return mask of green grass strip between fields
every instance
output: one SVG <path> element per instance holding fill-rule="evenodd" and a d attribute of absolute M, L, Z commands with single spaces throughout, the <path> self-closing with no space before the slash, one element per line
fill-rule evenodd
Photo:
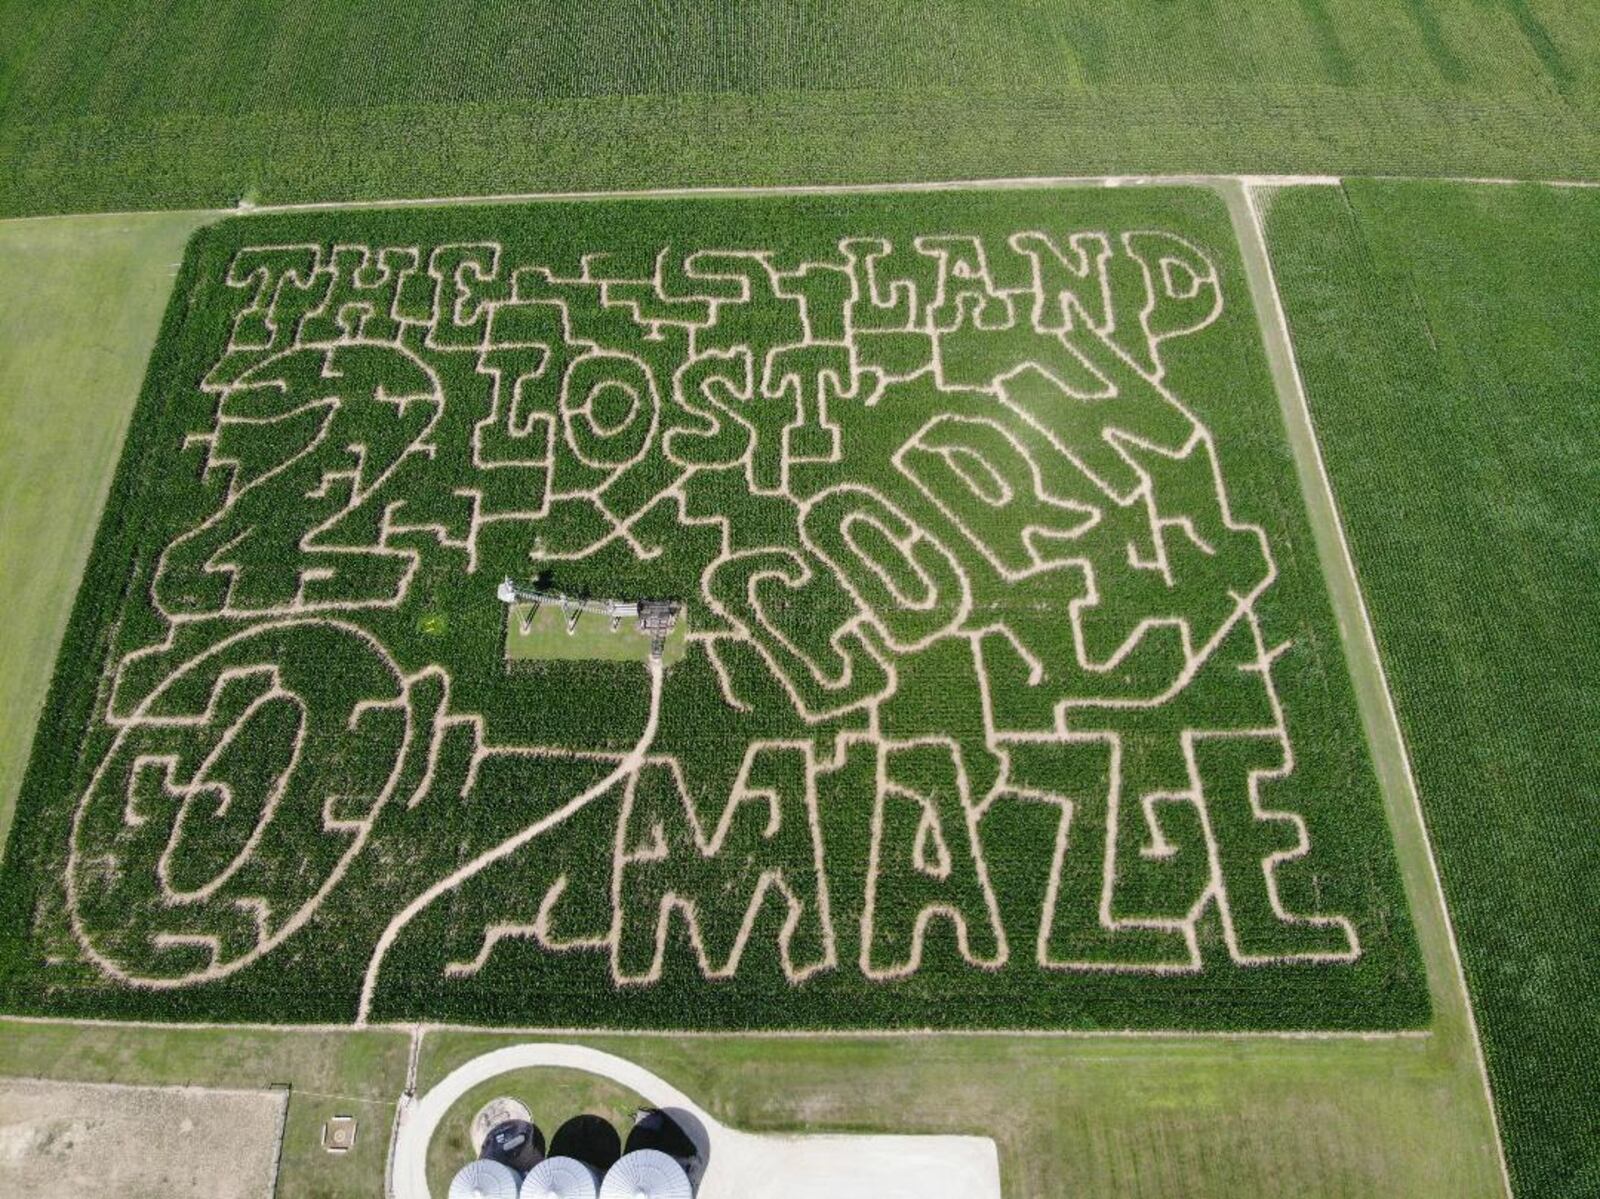
<path fill-rule="evenodd" d="M 144 370 L 186 238 L 202 218 L 198 214 L 168 213 L 134 217 L 108 217 L 0 223 L 0 512 L 0 611 L 6 612 L 6 635 L 0 638 L 0 846 L 5 840 L 45 691 Z"/>
<path fill-rule="evenodd" d="M 510 662 L 555 660 L 647 661 L 651 651 L 651 638 L 637 630 L 635 618 L 627 617 L 613 632 L 607 618 L 597 613 L 577 614 L 569 630 L 567 619 L 556 604 L 544 603 L 535 608 L 528 604 L 512 605 L 508 616 L 505 646 L 506 657 Z M 669 667 L 682 659 L 687 647 L 687 621 L 680 619 L 665 639 L 662 660 Z"/>

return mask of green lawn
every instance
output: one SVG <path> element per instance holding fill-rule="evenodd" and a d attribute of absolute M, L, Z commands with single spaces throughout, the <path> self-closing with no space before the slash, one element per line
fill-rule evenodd
<path fill-rule="evenodd" d="M 651 638 L 638 632 L 633 618 L 626 618 L 615 632 L 606 617 L 591 613 L 579 614 L 576 623 L 569 632 L 566 618 L 556 604 L 544 603 L 531 610 L 528 604 L 511 605 L 508 616 L 505 643 L 505 656 L 511 662 L 551 660 L 644 661 L 650 657 Z M 666 639 L 662 657 L 664 665 L 671 666 L 683 658 L 687 645 L 688 621 L 680 618 Z"/>
<path fill-rule="evenodd" d="M 1443 1031 L 1430 1037 L 1378 1040 L 1017 1037 L 580 1037 L 576 1040 L 639 1062 L 683 1090 L 719 1119 L 753 1131 L 967 1132 L 996 1137 L 1006 1195 L 1021 1199 L 1050 1194 L 1070 1162 L 1073 1194 L 1120 1199 L 1276 1199 L 1286 1194 L 1351 1199 L 1390 1195 L 1488 1199 L 1501 1193 L 1479 1082 L 1458 1038 Z M 393 1104 L 405 1078 L 406 1038 L 389 1030 L 334 1032 L 136 1028 L 0 1021 L 0 1086 L 6 1074 L 107 1081 L 293 1087 L 280 1195 L 378 1196 Z M 416 1079 L 419 1096 L 468 1058 L 527 1036 L 434 1030 L 423 1038 Z M 524 1095 L 548 1137 L 549 1109 L 599 1105 L 620 1120 L 628 1103 L 613 1087 L 585 1082 L 552 1094 L 542 1079 L 539 1092 Z M 357 1155 L 332 1159 L 316 1145 L 322 1120 L 335 1113 L 361 1117 Z M 481 1087 L 482 1095 L 518 1092 L 514 1073 L 506 1085 Z"/>
<path fill-rule="evenodd" d="M 1309 172 L 1593 177 L 1600 168 L 1600 113 L 1592 16 L 1586 5 L 1550 0 L 1413 0 L 1403 5 L 1354 0 L 1198 0 L 1114 5 L 1036 0 L 983 4 L 951 0 L 718 0 L 686 8 L 636 0 L 595 9 L 574 0 L 441 2 L 137 3 L 0 3 L 0 213 L 230 205 L 242 196 L 271 201 L 468 194 L 702 183 L 810 182 L 1152 171 Z"/>
<path fill-rule="evenodd" d="M 86 560 L 132 407 L 187 237 L 202 219 L 194 213 L 169 213 L 144 216 L 0 222 L 0 512 L 0 610 L 7 612 L 8 632 L 0 641 L 0 844 L 4 843 L 55 657 Z"/>
<path fill-rule="evenodd" d="M 1557 189 L 1351 183 L 1344 188 L 1281 193 L 1270 208 L 1273 252 L 1308 392 L 1410 749 L 1481 1029 L 1516 1191 L 1526 1196 L 1587 1196 L 1600 1192 L 1600 944 L 1592 917 L 1600 907 L 1600 860 L 1594 836 L 1595 796 L 1600 784 L 1600 610 L 1595 591 L 1600 550 L 1600 364 L 1595 349 L 1600 320 L 1600 193 Z"/>

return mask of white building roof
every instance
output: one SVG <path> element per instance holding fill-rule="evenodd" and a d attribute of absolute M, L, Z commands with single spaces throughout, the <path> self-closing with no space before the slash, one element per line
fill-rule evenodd
<path fill-rule="evenodd" d="M 522 1185 L 520 1199 L 596 1199 L 598 1191 L 597 1174 L 586 1164 L 570 1157 L 555 1156 L 544 1159 L 529 1172 Z"/>
<path fill-rule="evenodd" d="M 692 1199 L 692 1189 L 683 1168 L 672 1158 L 658 1150 L 645 1149 L 626 1154 L 607 1172 L 599 1193 L 599 1199 Z"/>
<path fill-rule="evenodd" d="M 518 1199 L 519 1181 L 517 1174 L 508 1167 L 498 1162 L 480 1159 L 467 1164 L 454 1176 L 449 1189 L 449 1199 Z"/>

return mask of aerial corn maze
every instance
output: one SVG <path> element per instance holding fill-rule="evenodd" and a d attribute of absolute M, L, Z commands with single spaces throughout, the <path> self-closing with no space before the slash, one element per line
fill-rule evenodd
<path fill-rule="evenodd" d="M 1429 1004 L 1378 793 L 1232 231 L 1214 193 L 1175 188 L 565 202 L 253 216 L 203 228 L 184 262 L 64 648 L 4 874 L 1 966 L 14 1009 L 103 1016 L 352 1022 L 430 1019 L 561 1027 L 1383 1029 L 1425 1024 Z M 646 610 L 673 617 L 653 645 Z"/>

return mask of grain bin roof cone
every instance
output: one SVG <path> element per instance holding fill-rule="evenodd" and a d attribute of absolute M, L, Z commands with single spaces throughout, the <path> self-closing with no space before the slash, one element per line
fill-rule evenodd
<path fill-rule="evenodd" d="M 598 1173 L 586 1164 L 574 1158 L 562 1156 L 553 1156 L 543 1160 L 530 1171 L 522 1184 L 520 1199 L 598 1199 Z"/>
<path fill-rule="evenodd" d="M 599 1199 L 692 1199 L 692 1189 L 684 1169 L 672 1158 L 658 1150 L 644 1149 L 623 1155 L 607 1173 L 600 1189 Z"/>
<path fill-rule="evenodd" d="M 531 1121 L 524 1119 L 509 1119 L 496 1124 L 486 1136 L 480 1150 L 480 1158 L 496 1161 L 509 1167 L 523 1177 L 544 1158 L 546 1145 L 544 1135 Z"/>
<path fill-rule="evenodd" d="M 449 1187 L 449 1199 L 518 1199 L 519 1179 L 515 1172 L 501 1163 L 489 1160 L 480 1159 L 469 1163 L 456 1174 Z"/>

